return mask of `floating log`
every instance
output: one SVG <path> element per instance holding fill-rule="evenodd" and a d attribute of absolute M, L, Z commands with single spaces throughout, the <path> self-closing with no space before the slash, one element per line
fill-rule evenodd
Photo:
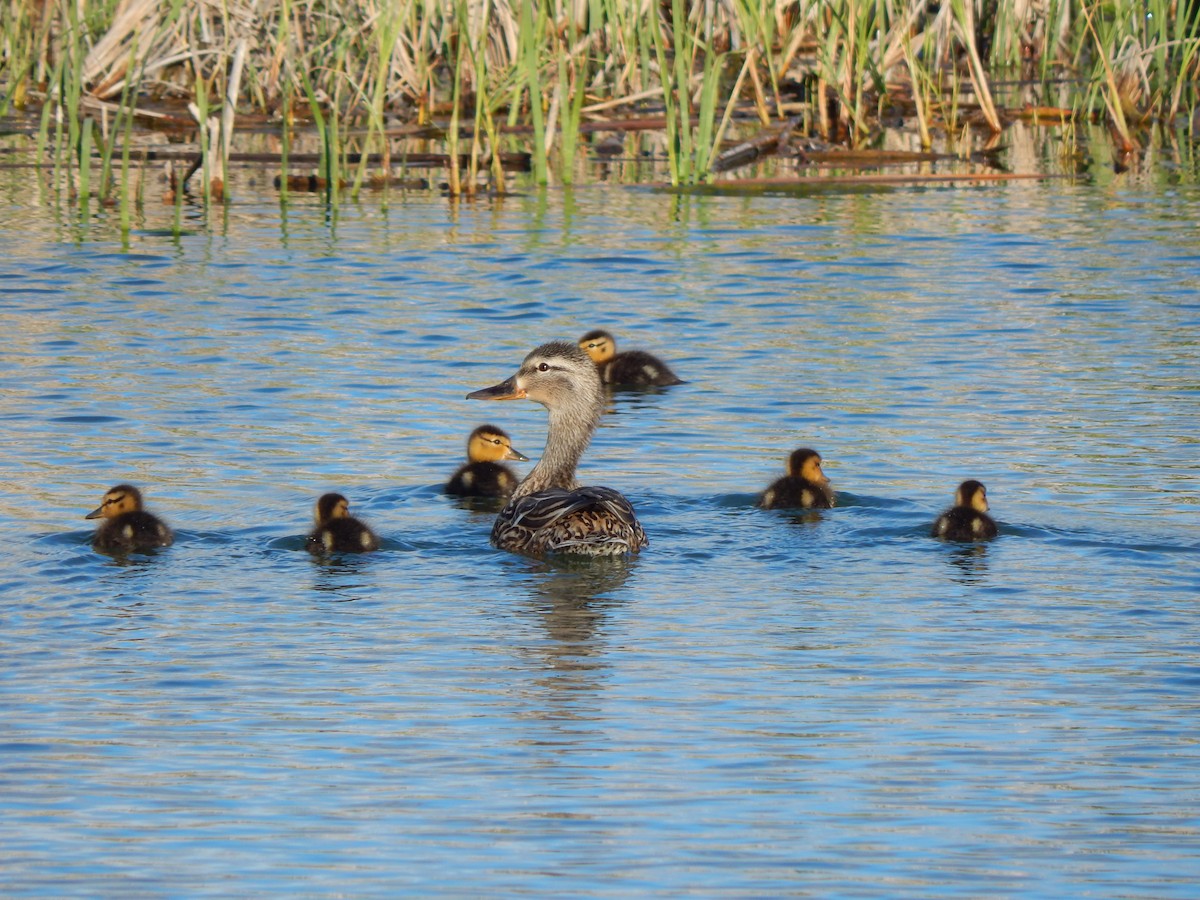
<path fill-rule="evenodd" d="M 759 178 L 722 181 L 711 184 L 687 186 L 656 185 L 656 189 L 668 192 L 707 195 L 740 194 L 786 191 L 800 192 L 830 188 L 875 188 L 940 184 L 1046 180 L 1071 177 L 1059 174 L 987 172 L 973 173 L 891 174 L 874 174 L 851 176 L 811 176 Z"/>
<path fill-rule="evenodd" d="M 719 154 L 714 160 L 710 168 L 716 174 L 751 164 L 765 156 L 776 154 L 788 146 L 792 131 L 800 119 L 792 118 L 782 127 L 761 131 L 749 139 Z"/>

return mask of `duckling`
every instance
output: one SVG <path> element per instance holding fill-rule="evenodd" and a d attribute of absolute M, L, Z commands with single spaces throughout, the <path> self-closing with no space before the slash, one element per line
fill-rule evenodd
<path fill-rule="evenodd" d="M 985 485 L 975 480 L 966 480 L 958 487 L 955 497 L 955 505 L 938 517 L 931 530 L 931 536 L 953 541 L 976 541 L 994 538 L 998 532 L 996 523 L 987 513 L 989 508 Z"/>
<path fill-rule="evenodd" d="M 308 537 L 306 546 L 309 552 L 318 555 L 331 552 L 365 552 L 379 549 L 379 539 L 365 523 L 349 515 L 349 501 L 340 493 L 326 493 L 320 497 L 315 506 L 315 519 L 317 527 Z"/>
<path fill-rule="evenodd" d="M 796 508 L 833 508 L 835 501 L 834 492 L 822 469 L 822 459 L 816 451 L 806 448 L 794 450 L 788 460 L 787 475 L 778 479 L 763 493 L 758 505 L 765 509 Z"/>
<path fill-rule="evenodd" d="M 615 338 L 608 332 L 601 330 L 593 330 L 584 335 L 578 343 L 596 365 L 604 384 L 640 387 L 669 386 L 683 383 L 663 361 L 648 353 L 636 350 L 617 353 Z"/>
<path fill-rule="evenodd" d="M 467 444 L 468 462 L 457 470 L 445 487 L 446 493 L 461 496 L 505 498 L 511 495 L 519 481 L 508 466 L 502 465 L 501 460 L 528 461 L 528 458 L 513 448 L 510 438 L 503 430 L 491 425 L 482 425 L 470 433 Z"/>
<path fill-rule="evenodd" d="M 498 385 L 472 392 L 466 398 L 493 400 L 529 399 L 546 407 L 550 418 L 545 450 L 540 460 L 521 482 L 493 524 L 491 542 L 500 549 L 536 556 L 554 552 L 596 556 L 616 556 L 639 551 L 649 543 L 629 501 L 620 492 L 608 487 L 578 485 L 575 470 L 604 412 L 604 393 L 596 367 L 580 347 L 564 340 L 544 344 L 528 354 L 515 374 Z"/>
<path fill-rule="evenodd" d="M 139 490 L 130 484 L 120 484 L 109 489 L 103 497 L 101 505 L 86 515 L 86 519 L 104 518 L 93 537 L 93 547 L 105 551 L 121 551 L 146 550 L 158 547 L 170 546 L 173 542 L 172 530 L 159 518 L 143 509 L 143 499 Z"/>

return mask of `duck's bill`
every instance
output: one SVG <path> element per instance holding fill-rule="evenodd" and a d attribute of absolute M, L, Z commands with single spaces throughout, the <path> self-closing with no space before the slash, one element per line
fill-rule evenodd
<path fill-rule="evenodd" d="M 83 518 L 88 519 L 95 519 L 103 517 L 104 506 L 102 505 L 89 513 Z"/>
<path fill-rule="evenodd" d="M 501 383 L 491 387 L 478 390 L 466 395 L 466 399 L 497 400 L 525 399 L 526 395 L 525 390 L 517 386 L 515 375 Z"/>
<path fill-rule="evenodd" d="M 509 447 L 504 458 L 507 460 L 518 461 L 529 461 L 529 458 L 518 451 L 515 448 Z"/>

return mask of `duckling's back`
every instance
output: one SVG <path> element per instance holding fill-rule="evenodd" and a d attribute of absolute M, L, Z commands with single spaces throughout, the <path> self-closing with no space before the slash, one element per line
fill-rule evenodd
<path fill-rule="evenodd" d="M 667 386 L 684 383 L 664 362 L 653 355 L 644 351 L 633 350 L 620 353 L 600 366 L 601 379 L 607 384 L 644 387 Z"/>
<path fill-rule="evenodd" d="M 820 485 L 799 476 L 784 476 L 772 483 L 759 500 L 759 507 L 766 509 L 809 508 L 831 508 L 835 505 L 833 491 L 826 485 Z"/>
<path fill-rule="evenodd" d="M 968 506 L 955 506 L 944 513 L 935 521 L 930 536 L 952 541 L 967 542 L 994 538 L 998 532 L 995 521 L 989 516 Z"/>
<path fill-rule="evenodd" d="M 93 539 L 93 546 L 99 550 L 118 551 L 143 550 L 169 546 L 173 543 L 173 535 L 170 528 L 156 516 L 143 510 L 133 510 L 105 520 L 99 527 Z"/>
<path fill-rule="evenodd" d="M 513 472 L 506 466 L 497 462 L 482 461 L 465 464 L 458 469 L 447 484 L 445 489 L 446 493 L 458 496 L 505 498 L 511 495 L 518 482 Z"/>
<path fill-rule="evenodd" d="M 327 520 L 316 528 L 307 539 L 306 547 L 310 553 L 319 554 L 334 552 L 369 552 L 379 548 L 379 540 L 372 530 L 361 521 L 352 517 L 340 517 Z"/>

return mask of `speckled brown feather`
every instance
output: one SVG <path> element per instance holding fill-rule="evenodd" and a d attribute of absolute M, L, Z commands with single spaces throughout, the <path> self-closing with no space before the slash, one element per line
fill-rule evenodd
<path fill-rule="evenodd" d="M 619 555 L 640 550 L 649 542 L 629 502 L 616 490 L 599 486 L 586 486 L 571 490 L 552 488 L 512 500 L 498 515 L 492 530 L 492 541 L 498 548 L 531 555 L 558 552 L 597 556 Z"/>

